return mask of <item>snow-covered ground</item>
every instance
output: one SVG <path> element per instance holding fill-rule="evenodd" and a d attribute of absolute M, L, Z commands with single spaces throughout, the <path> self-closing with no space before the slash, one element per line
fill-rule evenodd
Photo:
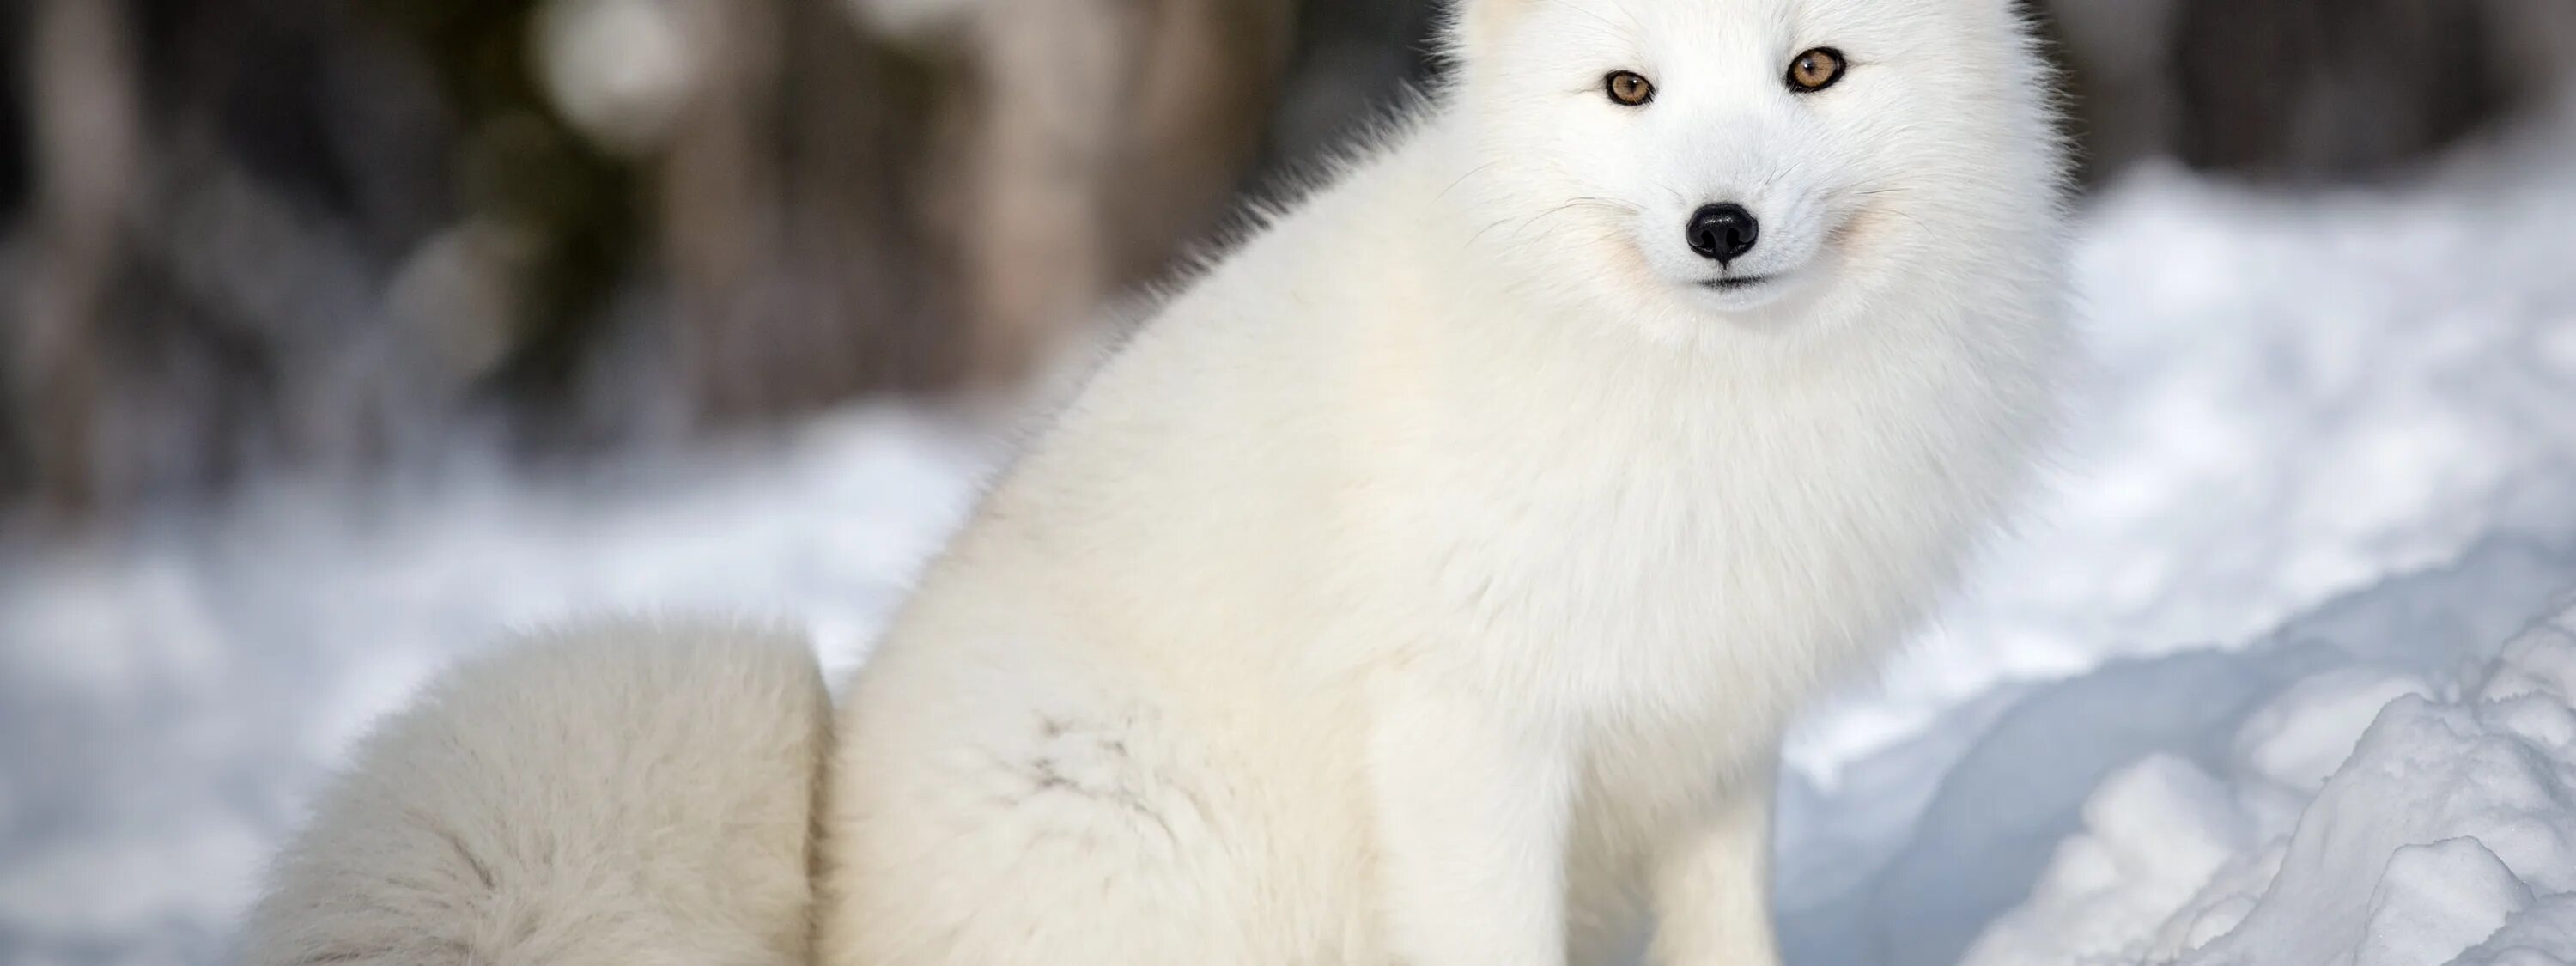
<path fill-rule="evenodd" d="M 1811 964 L 2158 964 L 2229 926 L 2258 898 L 2278 909 L 2192 963 L 2346 963 L 2396 847 L 2467 835 L 2516 812 L 2485 801 L 2487 777 L 2441 768 L 2437 743 L 2382 736 L 2403 788 L 2459 815 L 2424 818 L 2390 788 L 2319 798 L 2316 789 L 2391 697 L 2408 690 L 2449 697 L 2478 694 L 2484 658 L 2576 584 L 2576 153 L 2562 136 L 2465 159 L 2410 186 L 2277 197 L 2144 171 L 2093 208 L 2077 257 L 2099 368 L 2055 497 L 1992 559 L 1960 606 L 1877 686 L 1814 718 L 1791 745 L 1794 779 L 1783 793 L 1780 900 L 1793 960 Z M 2264 859 L 2296 828 L 2317 827 L 2342 866 L 2274 883 Z M 2449 708 L 2464 733 L 2500 732 L 2470 708 Z M 2559 770 L 2576 767 L 2564 745 L 2524 749 Z M 2576 884 L 2539 874 L 2526 887 L 2544 895 Z M 2576 798 L 2550 782 L 2563 828 Z M 2447 964 L 2448 953 L 2362 962 Z M 2528 874 L 2550 857 L 2524 854 L 2507 864 Z"/>
<path fill-rule="evenodd" d="M 1814 716 L 1792 743 L 1780 833 L 1780 910 L 1793 961 L 1808 966 L 2095 964 L 2576 964 L 2576 599 L 2576 330 L 2576 138 L 2484 155 L 2407 186 L 2281 197 L 2145 171 L 2098 199 L 2078 255 L 2098 363 L 2059 486 L 1932 633 L 1873 686 Z M 718 608 L 803 616 L 835 665 L 854 663 L 911 568 L 958 516 L 996 447 L 932 414 L 866 408 L 818 422 L 780 441 L 539 483 L 477 473 L 367 493 L 279 482 L 221 513 L 164 522 L 113 546 L 0 549 L 0 962 L 197 963 L 225 960 L 229 924 L 254 890 L 261 860 L 348 741 L 447 658 L 511 626 L 602 606 Z"/>

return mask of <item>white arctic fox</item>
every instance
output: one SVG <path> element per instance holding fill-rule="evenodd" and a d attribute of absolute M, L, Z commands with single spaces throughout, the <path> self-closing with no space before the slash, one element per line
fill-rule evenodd
<path fill-rule="evenodd" d="M 478 758 L 385 741 L 361 755 L 354 781 L 375 791 L 328 800 L 251 932 L 262 961 L 629 962 L 663 942 L 674 960 L 888 966 L 1097 966 L 1163 963 L 1519 966 L 1612 960 L 1641 942 L 1655 964 L 1771 964 L 1765 864 L 1776 741 L 1799 704 L 1867 663 L 1925 613 L 2023 480 L 2068 346 L 2058 276 L 2061 162 L 2043 70 L 2011 0 L 1461 0 L 1448 28 L 1456 79 L 1407 126 L 1183 290 L 1119 350 L 1007 475 L 923 583 L 842 702 L 824 761 L 778 764 L 825 743 L 790 728 L 803 706 L 753 707 L 725 646 L 647 650 L 706 667 L 694 678 L 592 650 L 590 675 L 513 680 L 508 661 L 562 662 L 558 649 L 502 658 L 399 727 L 511 737 Z M 738 886 L 746 861 L 801 875 L 785 841 L 813 849 L 812 949 L 799 946 L 791 892 Z M 591 717 L 672 748 L 606 749 Z M 518 690 L 466 722 L 465 688 Z M 654 688 L 670 689 L 662 724 L 633 722 Z M 389 944 L 400 935 L 441 937 L 432 957 Z M 407 852 L 374 847 L 407 825 Z"/>

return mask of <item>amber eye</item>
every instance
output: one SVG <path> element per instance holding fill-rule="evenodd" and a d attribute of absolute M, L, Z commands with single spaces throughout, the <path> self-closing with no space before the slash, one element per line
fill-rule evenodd
<path fill-rule="evenodd" d="M 1846 71 L 1846 62 L 1840 51 L 1830 48 L 1814 48 L 1800 54 L 1792 61 L 1786 79 L 1794 91 L 1805 93 L 1820 91 L 1838 82 Z"/>
<path fill-rule="evenodd" d="M 1653 85 L 1647 78 L 1633 71 L 1618 71 L 1607 75 L 1605 79 L 1606 92 L 1613 101 L 1624 106 L 1640 106 L 1651 100 L 1654 94 Z"/>

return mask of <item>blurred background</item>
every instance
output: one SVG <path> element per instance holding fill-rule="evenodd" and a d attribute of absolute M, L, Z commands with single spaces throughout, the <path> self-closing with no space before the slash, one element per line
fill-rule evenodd
<path fill-rule="evenodd" d="M 202 500 L 268 468 L 380 474 L 442 459 L 462 435 L 526 461 L 575 460 L 789 420 L 856 397 L 1011 390 L 1029 378 L 1108 302 L 1208 236 L 1246 188 L 1317 152 L 1425 72 L 1426 3 L 1343 0 L 419 0 L 21 0 L 0 17 L 10 67 L 0 113 L 0 281 L 9 319 L 0 506 L 56 524 L 113 523 L 150 504 Z"/>
<path fill-rule="evenodd" d="M 1121 301 L 1223 244 L 1227 231 L 1435 74 L 1425 0 L 14 0 L 0 15 L 0 736 L 25 746 L 0 760 L 0 959 L 16 962 L 212 961 L 269 848 L 349 738 L 445 658 L 511 625 L 600 606 L 712 606 L 801 617 L 844 666 L 998 454 L 1008 417 L 1119 324 Z M 2084 179 L 2083 293 L 2106 360 L 2076 468 L 2118 484 L 2049 511 L 2060 526 L 1992 568 L 1993 593 L 1933 642 L 1911 681 L 1810 731 L 1799 754 L 1815 787 L 2008 683 L 2075 676 L 2114 656 L 2244 640 L 2339 592 L 2457 556 L 2494 533 L 2576 534 L 2576 309 L 2576 139 L 2567 138 L 2576 0 L 2046 0 L 2035 11 L 2066 74 Z"/>
<path fill-rule="evenodd" d="M 16 0 L 0 17 L 0 319 L 0 513 L 23 526 L 113 524 L 147 506 L 204 501 L 265 470 L 393 473 L 446 458 L 463 437 L 527 461 L 576 460 L 786 421 L 859 397 L 1012 389 L 1079 337 L 1105 304 L 1206 242 L 1247 195 L 1260 196 L 1427 76 L 1428 0 Z M 2095 179 L 2156 155 L 2234 178 L 2313 182 L 2385 176 L 2534 108 L 2576 48 L 2567 0 L 2058 0 L 2050 14 Z"/>

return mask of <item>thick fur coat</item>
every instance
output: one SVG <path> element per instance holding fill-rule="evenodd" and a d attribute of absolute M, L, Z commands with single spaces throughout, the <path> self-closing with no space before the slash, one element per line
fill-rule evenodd
<path fill-rule="evenodd" d="M 1607 962 L 1643 946 L 1652 962 L 1682 966 L 1776 963 L 1766 901 L 1772 776 L 1781 730 L 1807 699 L 1860 670 L 1924 617 L 2024 484 L 2068 346 L 2058 273 L 2062 164 L 2044 71 L 2010 0 L 1464 0 L 1451 25 L 1455 78 L 1426 108 L 1168 300 L 1039 436 L 924 580 L 840 705 L 820 777 L 813 959 L 832 966 L 1095 966 L 1176 963 L 1516 966 Z M 499 770 L 381 743 L 360 756 L 358 783 L 444 780 L 484 797 L 455 838 L 530 836 L 577 815 L 660 861 L 735 834 L 753 851 L 793 816 L 658 825 L 622 804 L 572 805 L 548 796 L 769 794 L 802 804 L 806 782 L 777 759 L 822 739 L 760 720 L 801 712 L 734 702 L 683 675 L 703 743 L 791 733 L 657 792 L 661 773 L 494 784 Z M 577 690 L 632 677 L 604 666 L 593 683 L 569 674 L 489 720 L 542 757 L 602 712 Z M 665 896 L 665 931 L 764 951 L 749 892 Z M 355 850 L 349 828 L 399 817 L 344 796 L 327 803 L 297 862 L 395 868 L 439 858 Z M 345 906 L 273 901 L 267 929 L 321 937 Z M 581 888 L 514 852 L 502 880 Z M 489 962 L 537 962 L 502 937 L 470 948 Z M 466 677 L 441 694 L 517 686 Z"/>

